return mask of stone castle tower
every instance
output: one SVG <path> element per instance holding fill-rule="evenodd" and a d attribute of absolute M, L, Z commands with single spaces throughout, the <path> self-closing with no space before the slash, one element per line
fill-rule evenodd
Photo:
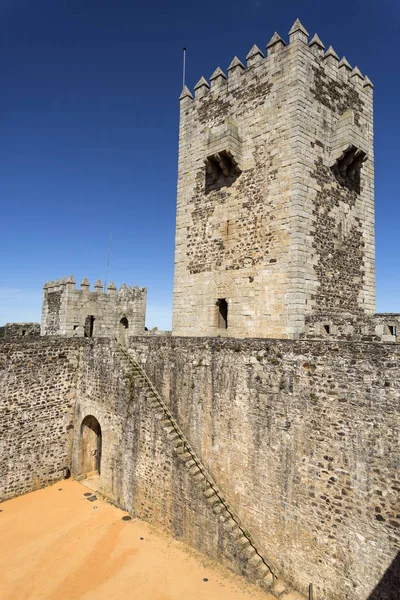
<path fill-rule="evenodd" d="M 76 282 L 71 274 L 68 279 L 64 278 L 60 281 L 46 283 L 43 292 L 41 335 L 76 337 L 116 337 L 122 342 L 126 341 L 127 336 L 144 334 L 145 328 L 146 302 L 147 292 L 146 288 L 130 287 L 123 284 L 118 292 L 113 282 L 107 286 L 107 293 L 103 294 L 103 284 L 99 279 L 96 283 L 93 292 L 90 291 L 90 282 L 85 278 L 81 283 L 80 290 L 76 289 Z"/>
<path fill-rule="evenodd" d="M 185 86 L 180 97 L 179 163 L 173 317 L 173 334 L 188 336 L 280 337 L 295 338 L 304 333 L 306 318 L 349 314 L 361 317 L 375 312 L 374 230 L 373 84 L 344 58 L 340 59 L 330 45 L 327 51 L 317 34 L 311 39 L 298 19 L 289 32 L 289 45 L 276 32 L 267 46 L 267 56 L 255 45 L 248 54 L 246 67 L 235 56 L 225 73 L 218 67 L 208 82 L 202 77 L 195 87 L 194 97 Z"/>

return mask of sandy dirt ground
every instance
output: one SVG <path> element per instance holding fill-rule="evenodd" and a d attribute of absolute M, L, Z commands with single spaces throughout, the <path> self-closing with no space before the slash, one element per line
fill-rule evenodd
<path fill-rule="evenodd" d="M 52 486 L 0 504 L 0 600 L 79 600 L 204 600 L 273 600 L 272 596 L 265 594 L 239 577 L 153 527 L 139 520 L 121 521 L 126 513 L 99 499 L 92 503 L 85 494 L 91 490 L 74 481 L 67 480 Z"/>

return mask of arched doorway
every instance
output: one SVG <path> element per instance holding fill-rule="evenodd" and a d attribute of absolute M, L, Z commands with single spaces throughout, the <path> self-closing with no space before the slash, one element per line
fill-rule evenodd
<path fill-rule="evenodd" d="M 122 317 L 119 323 L 119 340 L 121 344 L 126 344 L 127 342 L 129 324 L 128 320 L 126 317 Z"/>
<path fill-rule="evenodd" d="M 86 476 L 100 474 L 101 470 L 102 437 L 100 424 L 94 416 L 88 415 L 83 419 L 81 426 L 81 475 Z"/>

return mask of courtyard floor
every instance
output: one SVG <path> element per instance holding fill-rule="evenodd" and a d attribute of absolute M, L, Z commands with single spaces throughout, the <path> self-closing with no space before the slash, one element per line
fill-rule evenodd
<path fill-rule="evenodd" d="M 66 480 L 52 486 L 0 504 L 0 600 L 126 600 L 268 600 L 273 600 L 272 596 L 264 593 L 237 576 L 159 530 L 139 520 L 121 521 L 126 513 L 102 500 L 90 501 L 88 488 L 72 480 Z"/>

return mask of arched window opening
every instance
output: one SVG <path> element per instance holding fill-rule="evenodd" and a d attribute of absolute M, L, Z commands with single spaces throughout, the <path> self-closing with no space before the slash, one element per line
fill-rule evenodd
<path fill-rule="evenodd" d="M 127 318 L 123 316 L 120 320 L 119 325 L 119 339 L 120 343 L 125 345 L 127 343 L 128 335 L 129 323 Z"/>

